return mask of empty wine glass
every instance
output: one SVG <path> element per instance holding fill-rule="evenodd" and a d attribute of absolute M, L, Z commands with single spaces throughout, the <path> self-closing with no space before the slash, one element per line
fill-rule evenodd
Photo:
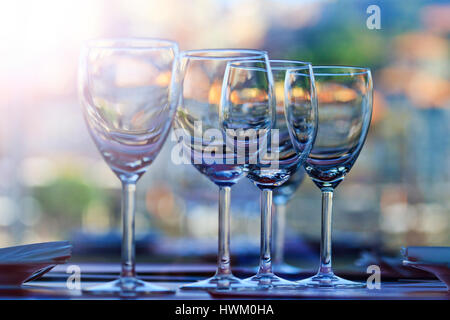
<path fill-rule="evenodd" d="M 156 157 L 161 149 L 169 131 L 175 110 L 178 93 L 176 79 L 175 61 L 178 51 L 177 44 L 171 41 L 154 39 L 132 38 L 130 39 L 114 39 L 94 40 L 87 43 L 82 51 L 79 67 L 79 92 L 85 120 L 91 136 L 104 159 L 122 183 L 122 222 L 123 226 L 122 245 L 122 271 L 118 280 L 83 290 L 98 294 L 115 294 L 129 296 L 140 294 L 173 293 L 174 291 L 136 279 L 135 262 L 135 250 L 134 227 L 136 183 Z"/>
<path fill-rule="evenodd" d="M 317 108 L 316 101 L 311 98 L 316 95 L 310 91 L 315 90 L 312 73 L 309 81 L 305 81 L 303 87 L 305 100 L 303 104 L 297 106 L 306 117 L 304 117 L 305 124 L 299 130 L 303 136 L 303 153 L 297 153 L 293 147 L 288 129 L 286 125 L 284 90 L 286 71 L 290 68 L 302 66 L 311 66 L 310 64 L 296 61 L 271 60 L 270 65 L 275 83 L 275 91 L 271 94 L 269 85 L 266 95 L 273 98 L 266 102 L 274 105 L 276 111 L 269 141 L 267 145 L 267 152 L 260 152 L 257 160 L 248 164 L 248 176 L 261 191 L 261 247 L 259 268 L 256 275 L 244 281 L 247 287 L 258 289 L 268 289 L 278 287 L 295 287 L 299 285 L 294 282 L 285 280 L 275 275 L 272 269 L 272 253 L 271 249 L 272 239 L 272 191 L 285 183 L 297 170 L 303 163 L 312 147 L 316 133 L 316 122 Z M 259 73 L 269 73 L 263 69 L 248 68 L 249 62 L 245 61 L 234 65 L 240 69 L 241 78 L 246 79 L 239 90 L 247 93 L 251 88 L 248 79 Z M 248 123 L 253 120 L 248 117 L 237 123 Z M 241 104 L 247 106 L 246 99 L 240 99 Z M 234 92 L 230 92 L 231 99 Z M 229 115 L 230 121 L 234 119 Z M 266 82 L 270 82 L 268 76 Z"/>
<path fill-rule="evenodd" d="M 206 176 L 219 187 L 218 262 L 216 274 L 211 278 L 182 286 L 181 289 L 197 289 L 204 290 L 218 288 L 230 288 L 240 286 L 241 280 L 232 275 L 230 264 L 230 197 L 231 187 L 241 178 L 245 175 L 245 163 L 236 160 L 236 153 L 227 146 L 223 123 L 220 118 L 220 103 L 225 72 L 227 65 L 230 61 L 254 59 L 268 61 L 267 53 L 259 50 L 229 49 L 210 49 L 208 50 L 194 50 L 181 52 L 179 58 L 181 86 L 180 97 L 174 124 L 174 131 L 182 146 L 183 156 L 188 158 L 189 162 L 200 172 Z"/>
<path fill-rule="evenodd" d="M 272 261 L 272 268 L 274 273 L 291 274 L 296 274 L 300 272 L 300 269 L 286 263 L 284 259 L 285 241 L 286 206 L 304 179 L 305 173 L 303 168 L 300 165 L 295 172 L 289 176 L 288 180 L 281 185 L 273 189 L 273 203 L 274 211 L 272 217 L 273 230 Z M 279 121 L 277 123 L 281 121 L 285 122 L 284 115 L 284 102 L 285 104 L 284 93 L 285 77 L 287 68 L 294 68 L 308 65 L 307 62 L 287 60 L 270 60 L 272 71 L 274 77 L 277 108 L 277 113 Z M 283 129 L 287 131 L 286 124 L 284 123 Z M 286 144 L 291 141 L 286 140 Z"/>
<path fill-rule="evenodd" d="M 319 122 L 317 137 L 313 148 L 304 165 L 305 170 L 322 192 L 322 222 L 320 264 L 318 272 L 315 276 L 298 282 L 299 284 L 319 288 L 347 288 L 364 287 L 366 284 L 349 281 L 335 276 L 332 269 L 331 260 L 332 197 L 334 190 L 353 166 L 364 144 L 370 124 L 372 109 L 372 80 L 370 70 L 366 68 L 339 66 L 314 66 L 313 69 L 317 87 Z M 286 79 L 286 97 L 288 103 L 297 100 L 295 92 L 301 89 L 297 83 L 305 77 L 305 68 L 287 72 Z M 290 128 L 296 138 L 296 126 L 293 122 Z"/>

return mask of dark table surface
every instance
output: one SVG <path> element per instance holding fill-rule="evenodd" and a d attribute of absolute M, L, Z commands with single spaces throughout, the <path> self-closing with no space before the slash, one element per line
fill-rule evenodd
<path fill-rule="evenodd" d="M 141 264 L 137 266 L 138 278 L 169 288 L 176 289 L 176 293 L 168 295 L 142 296 L 136 299 L 163 299 L 186 300 L 233 299 L 361 299 L 390 299 L 413 300 L 417 299 L 450 300 L 450 293 L 442 282 L 432 278 L 426 279 L 395 279 L 389 278 L 384 281 L 382 277 L 381 289 L 352 289 L 330 290 L 307 289 L 287 290 L 206 292 L 202 291 L 188 291 L 178 289 L 180 285 L 202 279 L 212 275 L 214 271 L 214 265 L 185 265 L 175 264 L 167 265 Z M 68 289 L 66 282 L 70 274 L 66 272 L 69 265 L 60 265 L 39 279 L 26 283 L 19 288 L 5 287 L 0 287 L 0 299 L 111 299 L 107 296 L 93 296 L 84 294 L 80 289 Z M 81 287 L 84 288 L 116 279 L 120 270 L 120 265 L 105 263 L 86 263 L 77 265 L 81 268 Z M 350 273 L 342 275 L 355 280 L 366 281 L 368 275 Z M 241 269 L 237 268 L 235 274 L 240 277 L 250 276 L 254 269 Z M 309 275 L 312 271 L 294 275 L 285 275 L 292 280 L 300 279 Z"/>

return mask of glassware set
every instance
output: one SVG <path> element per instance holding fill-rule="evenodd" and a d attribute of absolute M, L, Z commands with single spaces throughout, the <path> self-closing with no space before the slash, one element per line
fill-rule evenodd
<path fill-rule="evenodd" d="M 336 277 L 331 268 L 331 218 L 333 190 L 350 170 L 362 149 L 370 124 L 372 105 L 372 83 L 370 70 L 366 68 L 331 66 L 313 66 L 307 62 L 270 59 L 265 51 L 245 49 L 209 49 L 178 52 L 177 44 L 168 40 L 133 38 L 96 40 L 86 43 L 82 53 L 79 66 L 79 89 L 84 116 L 90 133 L 102 156 L 122 183 L 122 222 L 123 226 L 122 255 L 122 271 L 119 280 L 82 290 L 88 293 L 130 296 L 145 294 L 169 294 L 175 292 L 137 279 L 135 269 L 134 220 L 136 183 L 158 154 L 172 125 L 184 158 L 219 187 L 218 220 L 218 257 L 216 274 L 211 278 L 182 286 L 186 290 L 259 290 L 315 288 L 353 288 L 366 286 Z M 314 277 L 295 282 L 283 279 L 274 274 L 273 260 L 276 272 L 291 267 L 284 264 L 282 259 L 284 219 L 283 207 L 303 180 L 305 171 L 322 191 L 322 228 L 319 271 Z M 232 275 L 230 257 L 230 213 L 231 187 L 243 177 L 249 178 L 261 191 L 261 241 L 259 269 L 255 276 L 242 280 Z M 272 202 L 273 192 L 277 210 L 272 217 Z M 272 245 L 272 222 L 275 223 L 275 244 Z"/>

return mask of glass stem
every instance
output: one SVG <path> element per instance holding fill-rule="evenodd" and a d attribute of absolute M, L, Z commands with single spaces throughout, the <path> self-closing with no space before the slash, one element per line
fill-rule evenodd
<path fill-rule="evenodd" d="M 319 273 L 324 274 L 333 275 L 332 264 L 331 260 L 332 256 L 331 246 L 332 240 L 332 207 L 333 189 L 329 188 L 324 188 L 326 189 L 322 189 L 322 222 L 320 250 L 320 264 Z"/>
<path fill-rule="evenodd" d="M 135 239 L 134 235 L 135 227 L 135 217 L 136 187 L 135 183 L 122 182 L 122 225 L 123 229 L 122 240 L 122 266 L 121 277 L 136 277 L 135 264 Z"/>
<path fill-rule="evenodd" d="M 273 230 L 275 234 L 274 235 L 275 243 L 272 250 L 273 256 L 273 263 L 277 265 L 283 264 L 284 260 L 285 233 L 286 209 L 286 204 L 279 204 L 274 206 L 275 208 L 275 212 L 272 219 L 274 226 Z"/>
<path fill-rule="evenodd" d="M 218 226 L 219 230 L 218 249 L 218 267 L 216 275 L 231 275 L 230 262 L 230 196 L 231 188 L 227 186 L 224 187 L 220 187 L 219 192 L 219 217 Z"/>
<path fill-rule="evenodd" d="M 272 234 L 272 190 L 268 189 L 261 190 L 261 234 L 260 263 L 259 267 L 258 274 L 271 274 L 272 272 L 271 248 Z"/>

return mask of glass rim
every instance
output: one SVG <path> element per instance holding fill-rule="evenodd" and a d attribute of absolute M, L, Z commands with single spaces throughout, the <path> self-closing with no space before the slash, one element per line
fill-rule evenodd
<path fill-rule="evenodd" d="M 304 69 L 305 68 L 309 66 L 312 66 L 311 62 L 296 60 L 292 60 L 274 59 L 270 59 L 269 62 L 272 70 L 289 70 L 293 69 L 300 68 L 300 66 L 273 66 L 272 63 L 292 64 L 297 65 L 303 65 Z"/>
<path fill-rule="evenodd" d="M 207 49 L 189 50 L 181 51 L 179 55 L 181 59 L 182 58 L 186 58 L 194 60 L 232 60 L 243 59 L 241 60 L 253 59 L 256 57 L 261 56 L 268 57 L 267 51 L 255 49 L 249 49 L 227 48 L 221 48 L 219 49 Z M 227 52 L 236 54 L 234 55 L 225 56 L 222 54 Z M 248 56 L 242 55 L 236 55 L 239 53 L 249 54 Z"/>
<path fill-rule="evenodd" d="M 158 38 L 134 37 L 127 38 L 98 38 L 89 40 L 84 43 L 84 47 L 91 49 L 132 49 L 137 50 L 160 49 L 173 49 L 178 50 L 178 46 L 177 42 L 171 40 Z M 124 45 L 119 46 L 118 43 L 123 43 Z"/>
<path fill-rule="evenodd" d="M 242 59 L 244 60 L 233 60 L 227 63 L 227 64 L 229 67 L 230 68 L 235 68 L 250 69 L 255 68 L 260 69 L 264 69 L 267 73 L 267 69 L 262 68 L 264 67 L 253 66 L 255 67 L 249 66 L 246 65 L 251 64 L 258 64 L 256 63 L 264 64 L 270 68 L 270 64 L 269 66 L 265 60 Z"/>
<path fill-rule="evenodd" d="M 344 76 L 365 75 L 369 75 L 371 72 L 370 68 L 365 67 L 351 66 L 347 66 L 325 65 L 319 65 L 317 66 L 311 65 L 311 68 L 315 77 L 318 76 Z M 303 67 L 293 68 L 287 71 L 294 74 L 298 71 L 309 70 L 308 65 Z M 320 69 L 336 70 L 340 70 L 343 72 L 321 72 L 315 71 Z"/>

